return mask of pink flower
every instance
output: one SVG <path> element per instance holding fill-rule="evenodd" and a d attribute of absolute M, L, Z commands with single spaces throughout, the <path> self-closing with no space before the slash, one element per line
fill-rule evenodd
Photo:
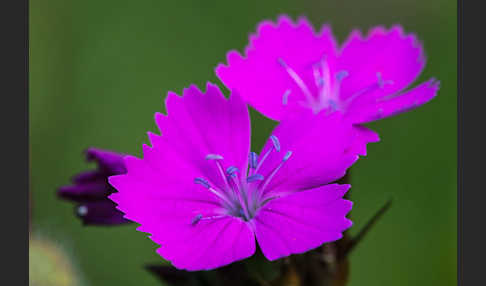
<path fill-rule="evenodd" d="M 343 45 L 339 48 L 329 26 L 324 26 L 318 34 L 304 17 L 294 24 L 290 18 L 284 15 L 279 17 L 278 22 L 264 21 L 259 24 L 255 35 L 251 35 L 243 57 L 236 51 L 230 51 L 227 55 L 228 65 L 220 64 L 216 69 L 216 74 L 229 89 L 239 92 L 243 99 L 263 114 L 275 120 L 280 120 L 287 114 L 305 108 L 317 113 L 322 110 L 343 112 L 355 123 L 364 123 L 390 116 L 418 107 L 435 97 L 439 88 L 439 82 L 432 78 L 412 89 L 405 90 L 420 74 L 425 65 L 425 58 L 421 45 L 414 35 L 404 33 L 402 27 L 395 26 L 388 30 L 382 27 L 374 27 L 365 38 L 358 30 L 353 31 Z"/>
<path fill-rule="evenodd" d="M 292 120 L 284 120 L 277 126 L 259 155 L 250 151 L 250 119 L 246 106 L 234 92 L 228 101 L 216 86 L 208 83 L 205 94 L 193 85 L 183 91 L 183 98 L 171 92 L 166 99 L 168 115 L 156 114 L 155 119 L 162 135 L 148 134 L 153 147 L 143 146 L 143 160 L 130 156 L 125 157 L 127 174 L 109 177 L 109 182 L 119 191 L 110 196 L 127 218 L 140 224 L 139 231 L 150 233 L 150 238 L 161 246 L 156 252 L 180 269 L 193 270 L 207 270 L 222 266 L 251 256 L 255 251 L 255 236 L 263 253 L 268 259 L 273 260 L 296 253 L 302 253 L 328 242 L 340 239 L 343 231 L 351 226 L 351 221 L 345 217 L 351 208 L 351 202 L 341 198 L 350 185 L 330 184 L 343 176 L 348 168 L 362 155 L 366 153 L 366 143 L 378 140 L 377 135 L 363 127 L 355 127 L 338 112 L 328 116 L 316 116 L 308 111 Z"/>

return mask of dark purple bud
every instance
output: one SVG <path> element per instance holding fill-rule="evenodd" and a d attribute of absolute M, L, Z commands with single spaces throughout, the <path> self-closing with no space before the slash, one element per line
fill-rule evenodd
<path fill-rule="evenodd" d="M 110 173 L 110 175 L 122 174 L 126 173 L 126 170 L 123 158 L 124 156 L 123 154 L 117 153 L 111 151 L 94 148 L 88 148 L 85 152 L 86 157 L 87 161 L 97 161 L 99 171 Z"/>
<path fill-rule="evenodd" d="M 83 204 L 77 206 L 75 210 L 78 217 L 82 220 L 84 225 L 116 225 L 128 222 L 123 216 L 124 214 L 117 209 L 116 208 L 116 204 L 107 198 L 106 199 L 94 202 L 90 202 Z"/>
<path fill-rule="evenodd" d="M 89 148 L 84 153 L 88 161 L 96 162 L 97 168 L 94 170 L 84 171 L 72 177 L 72 185 L 63 186 L 59 188 L 57 194 L 60 198 L 77 203 L 76 212 L 78 216 L 82 219 L 84 224 L 91 225 L 99 224 L 104 225 L 110 225 L 123 223 L 128 221 L 123 218 L 123 214 L 116 209 L 116 205 L 107 197 L 116 190 L 108 183 L 108 176 L 117 175 L 126 173 L 126 168 L 123 159 L 124 155 L 110 151 L 93 148 Z"/>
<path fill-rule="evenodd" d="M 104 180 L 91 182 L 87 181 L 82 183 L 78 183 L 73 185 L 63 186 L 58 189 L 58 196 L 64 199 L 71 200 L 76 202 L 93 201 L 99 200 L 107 197 L 112 191 L 109 185 L 106 184 L 106 177 L 105 175 Z"/>

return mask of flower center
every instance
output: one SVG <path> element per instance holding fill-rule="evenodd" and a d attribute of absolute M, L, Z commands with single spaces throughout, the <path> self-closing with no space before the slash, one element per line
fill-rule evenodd
<path fill-rule="evenodd" d="M 221 205 L 226 211 L 226 215 L 208 216 L 205 217 L 200 213 L 193 218 L 192 223 L 194 225 L 200 221 L 206 219 L 211 220 L 225 217 L 227 215 L 238 217 L 246 221 L 251 220 L 262 206 L 274 198 L 273 197 L 265 196 L 268 192 L 268 186 L 271 181 L 292 154 L 291 151 L 286 152 L 279 164 L 265 177 L 259 173 L 269 155 L 273 152 L 280 152 L 280 143 L 277 137 L 272 135 L 270 138 L 273 144 L 259 159 L 255 152 L 250 152 L 249 157 L 249 165 L 247 171 L 243 173 L 235 166 L 230 166 L 224 169 L 222 163 L 224 159 L 221 155 L 215 154 L 207 154 L 206 159 L 214 162 L 222 179 L 223 183 L 219 186 L 213 185 L 206 179 L 198 177 L 194 179 L 194 183 L 202 186 L 219 198 Z"/>
<path fill-rule="evenodd" d="M 345 110 L 349 104 L 357 97 L 364 94 L 369 93 L 381 88 L 386 84 L 393 84 L 391 80 L 383 81 L 380 71 L 376 73 L 377 81 L 369 86 L 364 88 L 353 94 L 345 100 L 341 100 L 339 92 L 342 80 L 349 75 L 348 71 L 344 70 L 332 73 L 324 55 L 319 62 L 312 64 L 312 72 L 313 84 L 317 90 L 317 94 L 312 92 L 308 85 L 298 73 L 281 58 L 277 59 L 279 64 L 283 67 L 289 76 L 296 84 L 304 95 L 304 100 L 296 103 L 312 109 L 315 114 L 326 108 L 331 112 L 338 110 Z M 291 89 L 287 89 L 282 96 L 282 104 L 287 105 L 291 94 Z"/>

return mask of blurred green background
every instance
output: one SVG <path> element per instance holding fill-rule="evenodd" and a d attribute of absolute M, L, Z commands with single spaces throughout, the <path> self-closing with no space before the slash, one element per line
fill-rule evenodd
<path fill-rule="evenodd" d="M 87 285 L 159 285 L 157 280 L 141 268 L 141 264 L 162 261 L 155 253 L 156 245 L 135 229 L 134 225 L 108 228 L 83 226 L 73 215 L 73 205 L 56 198 L 55 191 L 58 186 L 69 183 L 71 175 L 92 166 L 84 162 L 82 152 L 86 147 L 93 146 L 134 154 L 140 157 L 142 143 L 147 142 L 146 131 L 156 131 L 153 114 L 164 109 L 163 100 L 168 90 L 179 92 L 193 82 L 202 87 L 208 80 L 220 84 L 213 72 L 217 63 L 223 61 L 228 50 L 236 48 L 241 51 L 247 43 L 248 34 L 254 31 L 258 22 L 267 18 L 275 19 L 279 13 L 287 13 L 293 17 L 305 14 L 316 26 L 328 22 L 341 42 L 354 27 L 366 31 L 373 25 L 401 23 L 408 32 L 416 32 L 425 46 L 428 62 L 421 80 L 434 76 L 442 81 L 439 96 L 430 103 L 412 112 L 371 124 L 381 135 L 382 142 L 369 146 L 369 155 L 358 162 L 352 169 L 353 199 L 356 204 L 351 214 L 355 224 L 350 231 L 355 234 L 381 205 L 392 196 L 395 204 L 355 251 L 351 259 L 351 285 L 456 285 L 456 264 L 456 138 L 457 34 L 456 1 L 449 0 L 339 1 L 214 1 L 110 0 L 100 1 L 30 0 L 30 117 L 31 183 L 34 229 L 66 248 Z M 273 126 L 272 122 L 252 111 L 254 149 L 259 148 Z"/>

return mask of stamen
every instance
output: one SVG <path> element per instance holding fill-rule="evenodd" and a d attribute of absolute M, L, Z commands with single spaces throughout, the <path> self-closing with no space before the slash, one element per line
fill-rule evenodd
<path fill-rule="evenodd" d="M 344 70 L 341 70 L 343 71 L 339 71 L 336 75 L 336 79 L 339 81 L 343 81 L 341 80 L 343 79 L 349 75 L 348 71 Z"/>
<path fill-rule="evenodd" d="M 271 181 L 275 175 L 287 160 L 291 157 L 292 153 L 292 151 L 287 151 L 281 162 L 271 173 L 267 178 L 264 183 L 262 187 L 260 189 L 260 197 L 262 197 L 265 192 L 265 189 Z"/>
<path fill-rule="evenodd" d="M 279 140 L 275 135 L 271 135 L 270 138 L 272 140 L 273 146 L 267 150 L 267 151 L 263 156 L 256 167 L 255 171 L 258 171 L 260 167 L 261 167 L 263 163 L 269 155 L 274 149 L 278 152 L 280 152 L 280 144 Z"/>
<path fill-rule="evenodd" d="M 380 72 L 377 72 L 376 74 L 378 86 L 381 88 L 384 86 L 384 82 L 383 80 Z"/>
<path fill-rule="evenodd" d="M 288 88 L 284 93 L 282 99 L 282 103 L 283 105 L 287 105 L 288 103 L 288 98 L 291 92 L 290 88 L 289 90 Z"/>
<path fill-rule="evenodd" d="M 231 166 L 226 169 L 226 173 L 229 177 L 229 181 L 223 170 L 221 163 L 218 161 L 216 161 L 217 168 L 222 176 L 225 183 L 227 192 L 225 192 L 226 197 L 238 200 L 240 207 L 244 209 L 245 214 L 245 218 L 249 219 L 249 216 L 246 205 L 247 205 L 247 195 L 244 188 L 240 184 L 238 179 L 237 181 L 235 172 L 240 171 L 236 166 Z M 228 198 L 225 202 L 229 202 L 229 205 L 234 207 L 236 202 L 231 203 Z M 231 181 L 234 186 L 231 186 Z M 233 194 L 229 194 L 230 191 Z"/>
<path fill-rule="evenodd" d="M 305 83 L 296 72 L 285 63 L 282 58 L 278 58 L 278 63 L 286 70 L 289 75 L 299 87 L 302 91 L 309 102 L 314 103 L 315 103 L 315 100 L 306 84 Z"/>
<path fill-rule="evenodd" d="M 202 178 L 201 178 L 198 177 L 194 179 L 194 183 L 200 185 L 201 185 L 208 189 L 210 188 L 210 185 L 208 181 Z"/>
<path fill-rule="evenodd" d="M 325 83 L 323 77 L 321 76 L 318 67 L 319 69 L 319 64 L 314 64 L 313 67 L 313 72 L 315 83 L 317 87 L 322 87 L 324 84 Z"/>
<path fill-rule="evenodd" d="M 221 155 L 217 154 L 209 154 L 206 156 L 206 160 L 214 160 L 222 178 L 226 186 L 226 190 L 228 191 L 232 189 L 233 188 L 231 188 L 222 166 L 220 162 L 218 161 L 223 160 L 223 157 Z"/>
<path fill-rule="evenodd" d="M 292 155 L 292 151 L 287 151 L 283 159 L 283 162 L 287 161 L 291 156 Z"/>
<path fill-rule="evenodd" d="M 280 65 L 285 68 L 288 68 L 287 64 L 285 62 L 282 58 L 278 58 L 277 60 Z"/>
<path fill-rule="evenodd" d="M 386 84 L 391 84 L 395 83 L 391 80 L 383 80 L 382 76 L 380 72 L 378 72 L 376 73 L 377 81 L 376 83 L 364 88 L 361 90 L 350 96 L 345 102 L 349 103 L 350 102 L 354 100 L 357 97 L 363 94 L 374 91 L 379 88 L 383 88 Z"/>
<path fill-rule="evenodd" d="M 246 220 L 247 219 L 251 218 L 248 212 L 248 198 L 249 194 L 247 194 L 245 188 L 236 177 L 235 171 L 239 171 L 237 167 L 232 166 L 227 169 L 227 173 L 228 173 L 232 174 L 229 176 L 231 181 L 233 184 L 232 188 L 229 186 L 229 182 L 228 181 L 228 186 L 233 192 L 233 198 L 236 198 L 238 201 L 240 203 L 233 206 L 237 208 L 241 208 L 240 212 L 242 211 L 243 213 L 242 218 L 243 216 Z M 233 207 L 233 211 L 234 213 L 234 209 Z"/>
<path fill-rule="evenodd" d="M 377 81 L 379 88 L 383 88 L 385 86 L 383 85 L 389 84 L 393 84 L 393 81 L 391 80 L 384 81 L 380 72 L 378 72 L 376 73 Z"/>
<path fill-rule="evenodd" d="M 234 204 L 227 198 L 228 197 L 217 190 L 211 187 L 208 181 L 202 178 L 197 177 L 194 179 L 194 183 L 200 185 L 204 187 L 221 199 L 230 206 L 231 206 Z"/>
<path fill-rule="evenodd" d="M 330 72 L 329 66 L 326 61 L 326 55 L 324 55 L 321 60 L 319 64 L 321 68 L 321 75 L 322 81 L 327 82 L 327 84 L 325 85 L 320 86 L 319 97 L 319 101 L 321 104 L 326 102 L 328 99 L 332 97 L 332 90 Z M 319 108 L 314 108 L 314 113 L 320 112 L 321 108 L 317 107 Z"/>
<path fill-rule="evenodd" d="M 271 196 L 273 197 L 269 197 L 262 201 L 260 204 L 262 206 L 269 202 L 270 201 L 278 198 L 281 196 Z"/>
<path fill-rule="evenodd" d="M 249 160 L 250 168 L 255 169 L 257 165 L 258 155 L 254 152 L 250 152 L 249 156 Z"/>
<path fill-rule="evenodd" d="M 275 135 L 271 135 L 270 138 L 271 139 L 275 149 L 278 152 L 280 152 L 280 144 L 279 140 Z"/>
<path fill-rule="evenodd" d="M 244 212 L 243 208 L 240 208 L 239 211 L 239 215 L 242 217 L 246 218 L 245 212 Z"/>
<path fill-rule="evenodd" d="M 255 170 L 255 171 L 259 170 L 259 169 L 265 160 L 271 152 L 273 149 L 273 147 L 271 148 L 264 154 L 263 158 L 259 161 L 257 166 Z"/>
<path fill-rule="evenodd" d="M 247 176 L 247 181 L 248 183 L 260 180 L 262 180 L 265 178 L 260 174 L 254 174 L 252 175 L 248 177 Z"/>
<path fill-rule="evenodd" d="M 232 177 L 236 177 L 236 174 L 234 173 L 239 172 L 239 169 L 238 168 L 234 166 L 231 166 L 227 168 L 226 172 L 228 176 Z"/>
<path fill-rule="evenodd" d="M 203 217 L 202 214 L 200 214 L 196 215 L 193 219 L 192 218 L 191 225 L 196 225 L 202 218 Z"/>
<path fill-rule="evenodd" d="M 209 154 L 204 158 L 207 160 L 222 160 L 224 159 L 221 155 L 217 154 Z"/>
<path fill-rule="evenodd" d="M 282 158 L 281 162 L 270 173 L 270 177 L 265 177 L 261 174 L 257 173 L 260 166 L 267 156 L 274 150 L 278 152 L 281 148 L 280 141 L 275 135 L 270 135 L 271 145 L 259 163 L 258 156 L 255 152 L 250 152 L 249 157 L 249 163 L 251 170 L 250 174 L 244 177 L 240 177 L 236 173 L 241 171 L 235 166 L 230 166 L 224 169 L 221 161 L 223 157 L 217 154 L 207 154 L 206 160 L 215 160 L 215 163 L 226 184 L 221 186 L 218 180 L 217 186 L 212 186 L 210 181 L 202 177 L 198 177 L 194 178 L 194 183 L 202 186 L 219 198 L 222 207 L 226 210 L 223 215 L 204 216 L 200 214 L 195 215 L 190 222 L 193 226 L 198 224 L 203 220 L 209 220 L 227 217 L 229 215 L 242 218 L 247 221 L 253 217 L 258 209 L 261 205 L 261 197 L 265 198 L 263 193 L 269 183 L 281 167 L 292 155 L 292 151 L 287 151 Z M 262 181 L 262 184 L 258 183 L 254 185 L 250 185 L 250 183 Z"/>
<path fill-rule="evenodd" d="M 203 215 L 202 214 L 198 214 L 192 219 L 191 223 L 192 225 L 196 225 L 199 221 L 203 220 L 207 220 L 218 219 L 226 217 L 225 215 L 221 215 L 209 216 L 203 217 Z"/>
<path fill-rule="evenodd" d="M 336 81 L 331 92 L 331 89 L 328 91 L 333 93 L 328 96 L 327 95 L 327 102 L 324 103 L 331 108 L 327 111 L 332 113 L 333 112 L 340 109 L 339 101 L 336 97 L 340 96 L 339 95 L 340 85 L 342 80 L 349 75 L 348 71 L 344 70 L 341 70 L 335 74 Z M 324 105 L 325 109 L 326 105 Z"/>
<path fill-rule="evenodd" d="M 330 106 L 332 111 L 338 110 L 339 106 L 337 104 L 334 100 L 331 99 L 328 101 L 329 105 Z"/>

